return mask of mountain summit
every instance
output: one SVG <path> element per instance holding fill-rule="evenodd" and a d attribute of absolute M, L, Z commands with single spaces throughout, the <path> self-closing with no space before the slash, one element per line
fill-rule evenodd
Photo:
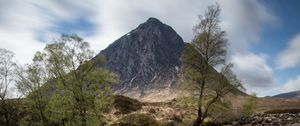
<path fill-rule="evenodd" d="M 114 88 L 117 93 L 137 98 L 143 98 L 152 91 L 157 90 L 173 89 L 175 86 L 178 78 L 177 74 L 180 67 L 180 57 L 182 52 L 185 45 L 182 38 L 169 26 L 163 23 L 155 18 L 149 18 L 146 22 L 139 25 L 138 27 L 115 41 L 100 53 L 104 55 L 106 59 L 106 67 L 119 75 L 121 81 L 119 85 Z"/>

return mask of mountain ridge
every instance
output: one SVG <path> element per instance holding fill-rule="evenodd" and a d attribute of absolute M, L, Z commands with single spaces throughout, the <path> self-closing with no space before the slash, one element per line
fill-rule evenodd
<path fill-rule="evenodd" d="M 298 91 L 294 91 L 290 92 L 282 93 L 272 96 L 274 98 L 279 98 L 294 99 L 300 99 L 300 90 Z"/>

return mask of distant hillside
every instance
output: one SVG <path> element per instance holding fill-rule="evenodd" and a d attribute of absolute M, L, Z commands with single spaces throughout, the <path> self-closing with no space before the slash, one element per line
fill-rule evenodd
<path fill-rule="evenodd" d="M 295 99 L 300 99 L 300 91 L 292 91 L 294 92 L 282 93 L 277 95 L 271 96 L 274 98 L 280 98 Z"/>

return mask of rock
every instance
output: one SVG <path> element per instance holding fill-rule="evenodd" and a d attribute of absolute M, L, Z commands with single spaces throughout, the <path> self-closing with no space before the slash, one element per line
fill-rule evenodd
<path fill-rule="evenodd" d="M 239 119 L 238 124 L 244 125 L 246 123 L 242 120 L 240 120 Z"/>
<path fill-rule="evenodd" d="M 151 113 L 156 113 L 156 110 L 154 108 L 150 108 L 149 111 Z"/>
<path fill-rule="evenodd" d="M 263 118 L 259 117 L 257 120 L 258 123 L 261 123 L 265 120 Z"/>
<path fill-rule="evenodd" d="M 285 120 L 291 121 L 295 118 L 292 117 L 289 117 Z"/>
<path fill-rule="evenodd" d="M 298 116 L 298 114 L 286 113 L 284 113 L 280 114 L 253 114 L 253 116 L 247 117 L 243 117 L 234 121 L 231 123 L 228 124 L 235 125 L 243 125 L 264 126 L 283 126 L 287 125 L 296 126 L 300 126 L 300 118 L 296 116 Z"/>
<path fill-rule="evenodd" d="M 274 126 L 280 126 L 280 123 L 276 121 L 274 122 L 272 122 L 271 125 Z"/>
<path fill-rule="evenodd" d="M 233 126 L 238 126 L 239 124 L 239 122 L 238 121 L 235 121 L 233 122 L 232 123 Z"/>
<path fill-rule="evenodd" d="M 279 118 L 282 118 L 284 115 L 285 114 L 279 114 Z"/>
<path fill-rule="evenodd" d="M 252 120 L 251 125 L 257 125 L 259 123 L 257 121 L 253 121 Z"/>
<path fill-rule="evenodd" d="M 265 120 L 266 123 L 271 123 L 272 121 L 273 120 L 269 117 L 266 117 Z"/>
<path fill-rule="evenodd" d="M 293 124 L 289 126 L 300 126 L 300 123 L 295 123 Z"/>
<path fill-rule="evenodd" d="M 182 122 L 183 120 L 181 119 L 183 118 L 178 115 L 174 114 L 172 118 L 170 119 L 175 121 L 178 122 Z"/>

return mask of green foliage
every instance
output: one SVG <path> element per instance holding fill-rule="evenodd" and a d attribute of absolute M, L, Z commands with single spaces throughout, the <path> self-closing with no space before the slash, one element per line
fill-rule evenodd
<path fill-rule="evenodd" d="M 255 112 L 257 101 L 257 99 L 256 94 L 251 94 L 253 95 L 248 96 L 242 106 L 243 113 L 247 115 L 246 116 L 250 115 Z"/>
<path fill-rule="evenodd" d="M 53 101 L 48 105 L 49 109 L 48 108 L 49 113 L 57 113 L 49 116 L 52 120 L 60 121 L 65 120 L 72 125 L 89 125 L 91 121 L 95 124 L 101 124 L 100 114 L 105 106 L 111 103 L 111 99 L 112 93 L 109 88 L 112 84 L 116 83 L 116 75 L 107 70 L 103 68 L 96 68 L 97 63 L 103 63 L 104 58 L 100 56 L 92 60 L 91 59 L 93 56 L 93 52 L 89 48 L 89 44 L 83 41 L 83 39 L 74 34 L 64 34 L 52 44 L 46 46 L 44 54 L 46 58 L 48 68 L 52 76 L 57 79 L 54 81 L 56 85 L 54 86 L 60 89 L 55 91 L 52 97 Z M 59 110 L 55 110 L 59 106 L 60 106 Z M 60 113 L 58 112 L 65 113 L 65 115 Z"/>
<path fill-rule="evenodd" d="M 17 125 L 20 120 L 20 119 L 23 114 L 21 110 L 22 109 L 21 107 L 20 100 L 18 99 L 7 99 L 5 100 L 1 100 L 0 103 L 0 125 L 4 125 L 8 126 L 12 125 Z"/>
<path fill-rule="evenodd" d="M 183 96 L 179 98 L 178 105 L 182 107 L 187 107 L 185 108 L 193 109 L 197 108 L 198 105 L 197 102 L 198 97 L 192 96 Z"/>
<path fill-rule="evenodd" d="M 37 52 L 33 59 L 33 63 L 27 66 L 18 70 L 18 80 L 17 82 L 19 90 L 24 93 L 28 100 L 28 108 L 33 111 L 28 116 L 23 118 L 23 122 L 25 123 L 29 121 L 36 122 L 32 125 L 99 125 L 102 123 L 101 114 L 113 101 L 113 93 L 110 89 L 111 85 L 117 83 L 117 76 L 113 73 L 102 67 L 104 62 L 104 56 L 98 56 L 93 59 L 94 53 L 89 48 L 89 44 L 75 34 L 64 34 L 59 38 L 55 39 L 53 43 L 47 45 L 42 52 Z"/>
<path fill-rule="evenodd" d="M 226 32 L 221 30 L 219 23 L 220 6 L 218 4 L 209 6 L 206 12 L 202 18 L 200 15 L 200 22 L 194 28 L 195 35 L 193 41 L 187 45 L 183 53 L 182 58 L 182 73 L 184 80 L 182 88 L 192 94 L 184 98 L 183 102 L 186 106 L 191 107 L 197 110 L 197 118 L 193 125 L 197 126 L 201 125 L 206 118 L 212 113 L 213 109 L 211 108 L 224 108 L 222 107 L 218 107 L 219 105 L 223 106 L 228 107 L 222 98 L 226 96 L 229 93 L 241 86 L 240 82 L 231 70 L 232 64 L 225 64 L 226 62 L 227 45 Z M 220 73 L 214 70 L 214 67 L 224 65 Z"/>
<path fill-rule="evenodd" d="M 44 56 L 41 52 L 37 52 L 34 57 L 32 61 L 33 61 L 32 64 L 27 65 L 27 68 L 19 67 L 17 71 L 17 75 L 18 79 L 16 80 L 17 86 L 17 87 L 21 93 L 25 96 L 27 96 L 27 108 L 31 110 L 30 114 L 27 114 L 22 121 L 26 124 L 26 121 L 30 121 L 27 123 L 36 123 L 33 125 L 46 125 L 48 121 L 48 119 L 46 115 L 45 116 L 45 112 L 46 104 L 47 106 L 49 100 L 47 96 L 46 98 L 45 91 L 47 88 L 47 86 L 43 86 L 49 79 L 49 75 L 47 72 L 46 65 L 44 61 Z"/>
<path fill-rule="evenodd" d="M 71 109 L 72 111 L 73 106 L 67 106 L 72 102 L 71 100 L 73 99 L 69 98 L 69 95 L 66 95 L 63 97 L 57 94 L 52 94 L 52 95 L 46 108 L 48 118 L 49 117 L 50 122 L 57 124 L 61 124 L 65 123 L 64 121 L 70 120 L 70 119 L 72 116 Z"/>

